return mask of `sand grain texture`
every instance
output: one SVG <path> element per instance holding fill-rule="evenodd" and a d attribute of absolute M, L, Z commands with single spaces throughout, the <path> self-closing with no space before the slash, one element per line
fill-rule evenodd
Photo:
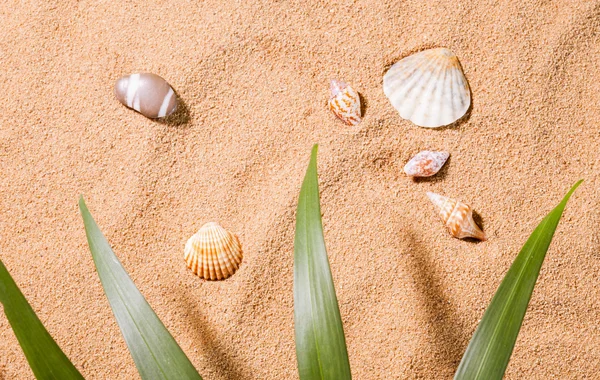
<path fill-rule="evenodd" d="M 594 379 L 600 371 L 600 215 L 600 127 L 600 1 L 413 1 L 154 1 L 5 1 L 0 4 L 0 100 L 0 257 L 50 332 L 87 379 L 134 379 L 138 376 L 95 272 L 76 203 L 80 193 L 130 275 L 205 379 L 297 379 L 293 334 L 293 250 L 294 216 L 298 193 L 313 143 L 320 143 L 319 167 L 325 235 L 345 329 L 353 376 L 357 379 L 451 379 L 474 329 L 508 267 L 535 226 L 578 178 L 586 179 L 568 205 L 544 265 L 506 376 L 510 379 Z M 388 66 L 410 53 L 432 46 L 449 47 L 460 59 L 474 96 L 470 117 L 456 126 L 434 130 L 419 128 L 400 118 L 383 94 L 382 77 Z M 239 235 L 245 251 L 243 266 L 227 282 L 202 282 L 186 268 L 182 253 L 186 239 L 207 221 L 216 221 Z M 134 72 L 153 72 L 168 80 L 185 104 L 186 112 L 166 123 L 152 121 L 118 103 L 112 92 L 115 79 Z M 481 215 L 488 242 L 474 243 L 450 238 L 424 192 L 431 191 L 466 201 Z M 355 127 L 344 126 L 326 108 L 330 78 L 347 80 L 365 100 L 364 122 Z M 29 379 L 33 376 L 5 318 L 0 315 L 0 379 Z M 405 176 L 401 169 L 413 155 L 424 149 L 449 151 L 452 158 L 437 176 L 416 182 Z"/>

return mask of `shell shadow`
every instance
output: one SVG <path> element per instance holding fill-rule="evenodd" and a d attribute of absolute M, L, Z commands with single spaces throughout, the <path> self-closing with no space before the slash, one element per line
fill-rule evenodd
<path fill-rule="evenodd" d="M 216 336 L 215 332 L 211 329 L 207 319 L 203 316 L 202 311 L 198 305 L 198 301 L 194 302 L 184 290 L 179 288 L 179 299 L 184 310 L 188 311 L 187 318 L 193 334 L 192 341 L 199 342 L 198 349 L 206 360 L 207 363 L 220 368 L 220 372 L 226 374 L 226 377 L 232 379 L 250 379 L 250 377 L 245 369 L 240 367 L 241 361 L 232 356 L 231 350 L 225 350 L 220 343 L 223 339 Z"/>
<path fill-rule="evenodd" d="M 361 119 L 364 119 L 365 115 L 366 117 L 366 112 L 368 104 L 364 97 L 363 96 L 360 92 L 357 92 L 360 100 L 360 105 Z"/>
<path fill-rule="evenodd" d="M 484 220 L 481 215 L 477 212 L 473 210 L 472 215 L 473 215 L 473 219 L 475 222 L 485 234 L 488 240 L 489 240 L 490 235 L 484 230 Z M 476 243 L 483 243 L 483 241 L 477 240 L 479 239 L 469 238 L 464 239 L 464 240 Z"/>
<path fill-rule="evenodd" d="M 191 119 L 189 109 L 186 102 L 175 92 L 177 96 L 178 100 L 178 105 L 176 111 L 172 114 L 167 117 L 160 119 L 155 119 L 158 123 L 174 127 L 187 127 Z"/>
<path fill-rule="evenodd" d="M 449 166 L 450 166 L 451 156 L 449 156 L 449 157 L 438 173 L 432 176 L 428 177 L 412 177 L 413 182 L 416 183 L 432 183 L 439 182 L 444 180 L 448 174 Z"/>
<path fill-rule="evenodd" d="M 450 373 L 454 373 L 466 348 L 468 332 L 459 320 L 457 311 L 452 306 L 445 293 L 443 284 L 436 272 L 431 255 L 426 248 L 415 236 L 414 232 L 410 230 L 406 232 L 410 243 L 410 255 L 405 255 L 408 267 L 413 269 L 408 271 L 412 276 L 416 291 L 422 295 L 420 304 L 424 309 L 428 327 L 427 331 L 433 342 L 433 352 L 437 363 Z"/>

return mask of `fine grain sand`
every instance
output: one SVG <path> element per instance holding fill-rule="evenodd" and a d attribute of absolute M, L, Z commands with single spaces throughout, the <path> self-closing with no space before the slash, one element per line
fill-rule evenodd
<path fill-rule="evenodd" d="M 297 379 L 293 325 L 293 234 L 297 197 L 313 143 L 320 143 L 319 168 L 325 237 L 345 330 L 353 375 L 357 379 L 450 379 L 493 293 L 527 237 L 576 180 L 585 179 L 567 207 L 543 267 L 507 372 L 506 379 L 596 379 L 600 370 L 600 213 L 600 127 L 600 1 L 332 1 L 178 1 L 4 0 L 0 7 L 0 257 L 51 334 L 87 379 L 136 379 L 138 375 L 105 297 L 88 249 L 76 199 L 81 194 L 131 277 L 205 379 Z M 457 125 L 436 130 L 420 128 L 400 118 L 382 92 L 382 75 L 392 63 L 412 52 L 433 46 L 448 47 L 459 57 L 473 93 L 471 116 Z M 183 249 L 186 239 L 207 221 L 217 221 L 239 235 L 245 251 L 244 264 L 232 278 L 222 282 L 203 282 L 184 266 Z M 155 122 L 123 106 L 112 95 L 116 78 L 134 72 L 154 72 L 169 80 L 186 106 L 168 122 Z M 450 238 L 424 192 L 433 191 L 467 201 L 481 216 L 489 241 L 477 243 Z M 343 126 L 326 108 L 330 78 L 346 80 L 364 97 L 364 121 L 356 127 Z M 0 380 L 34 378 L 6 318 L 0 313 Z M 403 175 L 402 166 L 422 149 L 448 150 L 452 156 L 443 171 L 432 179 L 415 182 Z"/>

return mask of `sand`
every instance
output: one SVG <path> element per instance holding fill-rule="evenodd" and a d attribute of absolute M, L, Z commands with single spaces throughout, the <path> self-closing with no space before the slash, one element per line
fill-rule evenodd
<path fill-rule="evenodd" d="M 377 1 L 128 1 L 5 1 L 0 4 L 0 100 L 0 257 L 51 334 L 87 379 L 134 379 L 138 376 L 95 272 L 76 202 L 82 193 L 91 211 L 133 280 L 205 379 L 297 379 L 293 326 L 293 246 L 295 206 L 312 144 L 320 143 L 319 168 L 325 236 L 345 330 L 353 376 L 357 379 L 450 379 L 486 306 L 523 243 L 544 216 L 579 178 L 586 179 L 570 202 L 550 248 L 507 371 L 506 379 L 594 379 L 600 371 L 600 214 L 600 128 L 600 3 L 596 1 Z M 448 47 L 458 55 L 473 92 L 471 116 L 454 127 L 428 130 L 401 119 L 382 92 L 382 77 L 388 66 L 412 52 L 433 46 Z M 246 253 L 242 268 L 226 282 L 205 282 L 186 269 L 182 252 L 186 239 L 207 221 L 217 221 L 239 235 Z M 185 111 L 167 123 L 155 122 L 121 105 L 112 95 L 115 79 L 132 72 L 154 72 L 169 80 L 185 104 Z M 481 216 L 489 241 L 476 243 L 450 238 L 424 192 L 433 191 L 467 201 Z M 353 128 L 343 125 L 326 110 L 330 78 L 344 79 L 363 95 L 365 106 L 364 122 Z M 0 380 L 34 378 L 4 316 L 0 314 Z M 448 150 L 452 157 L 439 175 L 416 183 L 401 172 L 405 162 L 422 149 Z"/>

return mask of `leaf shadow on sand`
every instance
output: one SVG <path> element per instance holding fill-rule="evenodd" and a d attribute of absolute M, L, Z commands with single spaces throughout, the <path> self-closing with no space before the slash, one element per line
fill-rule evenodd
<path fill-rule="evenodd" d="M 224 338 L 217 336 L 216 332 L 211 328 L 208 319 L 204 316 L 197 300 L 193 300 L 185 291 L 180 291 L 178 297 L 181 303 L 181 307 L 188 312 L 187 321 L 192 330 L 192 340 L 199 343 L 195 344 L 204 360 L 217 370 L 220 373 L 225 375 L 229 379 L 252 379 L 248 371 L 239 365 L 243 362 L 235 357 L 230 349 L 221 344 Z"/>
<path fill-rule="evenodd" d="M 433 344 L 430 348 L 433 353 L 435 363 L 444 373 L 453 374 L 458 366 L 468 341 L 469 333 L 461 323 L 455 307 L 451 304 L 446 294 L 444 283 L 437 273 L 431 255 L 423 244 L 412 231 L 407 231 L 409 243 L 409 254 L 405 255 L 408 271 L 412 276 L 415 289 L 421 297 L 419 303 L 420 309 L 424 311 L 424 318 L 428 327 L 425 333 Z"/>

